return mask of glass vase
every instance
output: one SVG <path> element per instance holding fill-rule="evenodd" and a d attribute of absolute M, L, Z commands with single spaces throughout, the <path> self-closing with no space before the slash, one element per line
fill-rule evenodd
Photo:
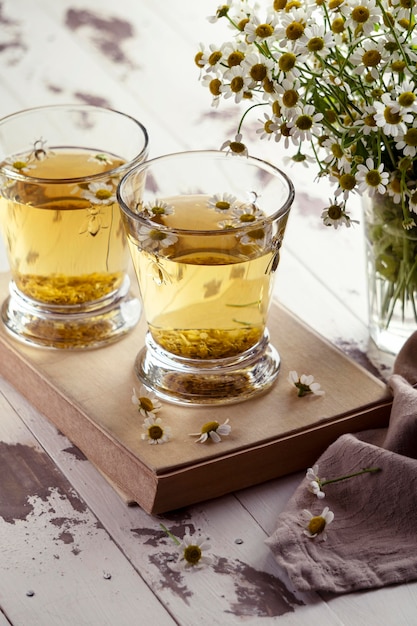
<path fill-rule="evenodd" d="M 367 196 L 363 198 L 366 254 L 368 279 L 369 326 L 371 337 L 379 349 L 390 354 L 397 354 L 406 340 L 417 328 L 417 227 L 404 228 L 405 215 L 400 203 L 396 203 L 387 195 L 376 194 L 371 197 Z"/>

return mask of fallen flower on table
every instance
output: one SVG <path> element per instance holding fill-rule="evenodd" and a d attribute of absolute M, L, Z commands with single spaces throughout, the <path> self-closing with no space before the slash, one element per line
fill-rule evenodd
<path fill-rule="evenodd" d="M 137 406 L 138 411 L 143 415 L 147 417 L 154 415 L 161 409 L 161 404 L 156 398 L 155 394 L 149 391 L 142 385 L 139 390 L 139 393 L 137 393 L 135 388 L 133 388 L 132 403 Z"/>
<path fill-rule="evenodd" d="M 322 491 L 322 487 L 326 485 L 343 481 L 367 473 L 377 473 L 383 470 L 378 467 L 364 468 L 356 472 L 339 477 L 331 479 L 320 478 L 318 474 L 319 466 L 317 464 L 307 470 L 306 474 L 306 478 L 308 481 L 308 489 L 320 499 L 324 498 L 326 494 Z"/>
<path fill-rule="evenodd" d="M 219 443 L 221 440 L 221 436 L 227 436 L 231 431 L 231 426 L 228 424 L 229 420 L 227 419 L 223 424 L 219 424 L 219 422 L 215 421 L 211 421 L 204 424 L 201 429 L 200 433 L 191 433 L 190 436 L 194 436 L 198 437 L 195 443 L 204 443 L 209 440 L 213 441 L 215 443 Z"/>
<path fill-rule="evenodd" d="M 147 440 L 149 444 L 163 444 L 171 439 L 172 435 L 170 427 L 163 426 L 161 418 L 157 417 L 153 415 L 149 415 L 143 422 L 142 427 L 145 431 L 142 435 L 142 440 Z"/>
<path fill-rule="evenodd" d="M 174 542 L 178 546 L 179 559 L 175 565 L 184 570 L 195 569 L 199 569 L 212 563 L 212 558 L 204 552 L 210 549 L 210 545 L 207 540 L 200 537 L 196 537 L 192 536 L 188 527 L 186 529 L 182 542 L 174 535 L 162 524 L 159 525 Z"/>
<path fill-rule="evenodd" d="M 312 539 L 313 539 L 319 536 L 323 541 L 326 540 L 327 536 L 326 530 L 328 525 L 333 521 L 334 517 L 334 513 L 330 511 L 329 507 L 325 507 L 320 515 L 314 515 L 309 511 L 305 509 L 303 513 L 307 518 L 307 528 L 303 531 L 305 535 Z"/>
<path fill-rule="evenodd" d="M 301 397 L 306 395 L 311 394 L 318 396 L 324 395 L 325 391 L 321 389 L 321 384 L 314 382 L 314 378 L 312 375 L 308 375 L 302 374 L 300 377 L 297 372 L 293 370 L 289 372 L 288 381 L 298 389 L 298 396 Z"/>

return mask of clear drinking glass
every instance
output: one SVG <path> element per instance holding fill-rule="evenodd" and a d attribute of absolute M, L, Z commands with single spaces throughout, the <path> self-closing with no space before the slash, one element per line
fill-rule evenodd
<path fill-rule="evenodd" d="M 90 348 L 109 343 L 121 337 L 136 325 L 141 313 L 140 301 L 130 294 L 128 272 L 130 257 L 116 196 L 117 184 L 126 171 L 146 159 L 148 148 L 148 135 L 143 125 L 131 117 L 120 112 L 90 105 L 56 105 L 24 110 L 0 120 L 0 226 L 4 239 L 11 272 L 10 295 L 2 305 L 2 320 L 10 334 L 28 344 L 57 348 Z"/>
<path fill-rule="evenodd" d="M 138 280 L 147 327 L 146 344 L 135 360 L 135 371 L 141 382 L 163 399 L 182 404 L 210 404 L 236 402 L 263 392 L 271 386 L 279 372 L 279 354 L 270 343 L 266 325 L 280 249 L 294 193 L 292 184 L 284 173 L 263 160 L 235 156 L 217 151 L 195 151 L 162 156 L 141 164 L 125 175 L 118 188 L 118 196 L 133 262 Z"/>

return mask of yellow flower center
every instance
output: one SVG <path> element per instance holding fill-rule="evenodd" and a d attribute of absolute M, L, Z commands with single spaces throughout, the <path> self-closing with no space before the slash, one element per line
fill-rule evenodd
<path fill-rule="evenodd" d="M 273 121 L 271 120 L 267 120 L 264 124 L 264 131 L 269 134 L 272 134 L 274 131 L 273 125 Z"/>
<path fill-rule="evenodd" d="M 287 0 L 274 0 L 273 7 L 275 11 L 279 11 L 285 8 L 287 3 Z"/>
<path fill-rule="evenodd" d="M 373 49 L 375 50 L 369 50 L 365 52 L 362 56 L 362 60 L 365 66 L 368 67 L 373 67 L 377 66 L 380 61 L 381 61 L 382 57 L 378 50 Z"/>
<path fill-rule="evenodd" d="M 287 13 L 291 11 L 292 9 L 301 7 L 301 2 L 300 2 L 297 0 L 292 0 L 286 3 L 285 10 Z"/>
<path fill-rule="evenodd" d="M 353 9 L 351 16 L 354 21 L 360 24 L 364 23 L 368 20 L 370 16 L 370 12 L 368 8 L 364 6 L 358 6 Z"/>
<path fill-rule="evenodd" d="M 275 116 L 279 117 L 281 114 L 281 108 L 279 102 L 276 100 L 275 100 L 272 105 L 272 111 Z"/>
<path fill-rule="evenodd" d="M 416 98 L 415 94 L 413 92 L 407 91 L 409 92 L 404 92 L 399 96 L 398 101 L 401 106 L 408 107 L 412 106 Z"/>
<path fill-rule="evenodd" d="M 339 183 L 340 187 L 344 190 L 353 190 L 356 184 L 356 180 L 354 176 L 350 174 L 344 173 L 339 179 Z"/>
<path fill-rule="evenodd" d="M 184 558 L 187 562 L 188 563 L 194 566 L 195 565 L 199 562 L 202 556 L 202 552 L 199 546 L 195 545 L 188 545 L 184 550 Z"/>
<path fill-rule="evenodd" d="M 406 65 L 405 61 L 401 60 L 397 60 L 392 63 L 391 66 L 392 71 L 396 73 L 399 73 L 403 72 L 406 67 Z"/>
<path fill-rule="evenodd" d="M 375 170 L 370 170 L 366 175 L 365 179 L 368 184 L 373 187 L 377 187 L 380 184 L 381 180 L 381 176 L 379 172 L 380 171 L 373 169 Z"/>
<path fill-rule="evenodd" d="M 14 161 L 12 167 L 17 170 L 21 170 L 28 166 L 27 162 L 19 161 Z"/>
<path fill-rule="evenodd" d="M 242 89 L 244 85 L 244 81 L 242 77 L 241 76 L 237 76 L 232 79 L 230 86 L 231 90 L 235 93 L 237 93 L 242 90 Z"/>
<path fill-rule="evenodd" d="M 325 117 L 328 122 L 332 123 L 332 124 L 336 122 L 338 118 L 336 112 L 332 109 L 327 109 L 325 112 Z"/>
<path fill-rule="evenodd" d="M 152 213 L 155 215 L 164 215 L 165 213 L 165 207 L 155 206 L 151 208 Z"/>
<path fill-rule="evenodd" d="M 241 222 L 246 223 L 250 223 L 256 220 L 256 218 L 253 214 L 245 213 L 244 213 L 239 218 Z"/>
<path fill-rule="evenodd" d="M 305 27 L 301 22 L 294 21 L 286 27 L 286 35 L 289 40 L 293 41 L 299 39 L 303 35 Z"/>
<path fill-rule="evenodd" d="M 283 72 L 287 72 L 293 69 L 296 63 L 296 56 L 292 53 L 289 52 L 282 54 L 278 61 L 279 67 Z"/>
<path fill-rule="evenodd" d="M 329 9 L 332 10 L 336 9 L 343 4 L 344 0 L 330 0 L 329 5 Z"/>
<path fill-rule="evenodd" d="M 337 220 L 341 218 L 343 212 L 340 206 L 336 204 L 334 204 L 328 207 L 328 216 L 333 220 Z"/>
<path fill-rule="evenodd" d="M 304 114 L 299 116 L 296 121 L 296 126 L 301 130 L 305 131 L 311 129 L 311 128 L 313 124 L 313 120 L 310 115 L 306 115 Z"/>
<path fill-rule="evenodd" d="M 226 201 L 218 201 L 215 206 L 218 209 L 226 211 L 227 210 L 230 208 L 230 203 Z"/>
<path fill-rule="evenodd" d="M 248 235 L 252 240 L 257 241 L 262 241 L 265 235 L 265 233 L 263 229 L 255 229 L 257 230 L 250 231 L 248 234 Z"/>
<path fill-rule="evenodd" d="M 211 53 L 208 59 L 208 63 L 213 66 L 217 64 L 215 63 L 218 63 L 222 57 L 222 53 L 219 51 L 215 51 Z"/>
<path fill-rule="evenodd" d="M 417 147 L 417 128 L 411 128 L 405 133 L 404 137 L 404 141 L 405 141 L 407 145 L 415 147 L 416 145 Z"/>
<path fill-rule="evenodd" d="M 202 63 L 203 52 L 201 51 L 200 51 L 195 55 L 194 60 L 195 64 L 199 67 L 203 67 L 204 65 L 203 61 Z"/>
<path fill-rule="evenodd" d="M 290 127 L 285 123 L 283 123 L 280 127 L 280 131 L 283 137 L 289 137 L 291 136 Z"/>
<path fill-rule="evenodd" d="M 263 88 L 266 93 L 274 93 L 274 85 L 273 81 L 268 78 L 265 78 L 263 82 Z"/>
<path fill-rule="evenodd" d="M 112 193 L 111 191 L 104 189 L 100 189 L 96 191 L 95 196 L 97 199 L 104 200 L 108 199 L 111 197 Z"/>
<path fill-rule="evenodd" d="M 149 238 L 154 241 L 162 241 L 168 236 L 163 232 L 161 231 L 156 229 L 152 229 L 149 233 Z"/>
<path fill-rule="evenodd" d="M 342 33 L 345 29 L 345 22 L 343 18 L 342 17 L 338 17 L 333 20 L 333 21 L 331 25 L 332 32 L 336 34 L 338 34 Z"/>
<path fill-rule="evenodd" d="M 228 57 L 227 62 L 229 67 L 231 67 L 239 65 L 244 59 L 245 58 L 243 53 L 239 51 L 233 51 Z"/>
<path fill-rule="evenodd" d="M 220 89 L 221 85 L 221 81 L 219 79 L 215 78 L 216 79 L 211 80 L 209 84 L 209 89 L 212 95 L 217 96 L 219 96 L 221 92 Z"/>
<path fill-rule="evenodd" d="M 325 519 L 321 516 L 315 516 L 310 519 L 308 526 L 308 529 L 310 533 L 315 535 L 323 532 L 325 528 L 326 524 L 326 523 Z"/>
<path fill-rule="evenodd" d="M 151 411 L 155 408 L 154 407 L 153 403 L 150 398 L 146 397 L 140 397 L 138 398 L 140 406 L 140 407 L 146 411 Z"/>
<path fill-rule="evenodd" d="M 309 40 L 307 47 L 310 52 L 317 52 L 323 50 L 324 46 L 324 41 L 322 37 L 314 37 Z"/>
<path fill-rule="evenodd" d="M 202 434 L 217 430 L 217 429 L 219 426 L 219 422 L 215 421 L 211 421 L 203 425 L 202 429 L 201 427 L 201 432 Z"/>
<path fill-rule="evenodd" d="M 333 145 L 332 143 L 331 150 L 332 154 L 337 158 L 342 158 L 344 153 L 340 145 L 336 143 L 334 143 Z"/>
<path fill-rule="evenodd" d="M 234 141 L 230 143 L 230 150 L 235 153 L 237 154 L 241 154 L 246 151 L 246 145 L 240 142 Z"/>
<path fill-rule="evenodd" d="M 243 18 L 239 23 L 238 21 L 237 27 L 239 31 L 243 32 L 245 28 L 245 27 L 249 22 L 250 21 L 249 18 Z"/>
<path fill-rule="evenodd" d="M 269 37 L 273 34 L 274 30 L 272 26 L 269 24 L 266 23 L 258 25 L 255 31 L 256 36 L 262 39 Z"/>
<path fill-rule="evenodd" d="M 296 90 L 290 89 L 292 90 L 287 90 L 283 95 L 283 103 L 285 106 L 290 108 L 295 106 L 297 104 L 299 97 L 298 93 Z"/>
<path fill-rule="evenodd" d="M 265 65 L 263 64 L 257 64 L 253 65 L 250 71 L 250 75 L 252 79 L 258 82 L 261 82 L 266 77 L 267 73 L 267 69 Z"/>
<path fill-rule="evenodd" d="M 384 111 L 384 117 L 388 124 L 399 124 L 402 120 L 402 116 L 400 112 L 394 112 L 392 108 L 392 107 L 387 106 Z"/>
<path fill-rule="evenodd" d="M 158 425 L 153 425 L 148 428 L 148 432 L 149 438 L 153 440 L 157 440 L 161 438 L 163 436 L 163 432 L 162 428 Z"/>
<path fill-rule="evenodd" d="M 376 127 L 376 123 L 373 115 L 372 114 L 368 114 L 370 115 L 365 116 L 364 121 L 365 125 L 369 127 Z"/>

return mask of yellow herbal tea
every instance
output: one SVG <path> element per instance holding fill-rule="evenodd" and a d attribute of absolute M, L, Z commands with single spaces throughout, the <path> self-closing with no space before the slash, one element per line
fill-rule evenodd
<path fill-rule="evenodd" d="M 118 180 L 106 175 L 107 171 L 121 165 L 122 161 L 113 155 L 101 154 L 83 149 L 72 150 L 57 148 L 45 152 L 39 143 L 39 149 L 30 155 L 15 155 L 0 165 L 3 172 L 0 182 L 0 226 L 7 245 L 12 277 L 18 289 L 30 299 L 43 303 L 64 307 L 92 302 L 104 298 L 117 290 L 123 280 L 128 258 L 128 252 L 115 194 Z M 13 177 L 13 172 L 22 172 L 26 180 L 19 180 Z M 99 174 L 104 176 L 89 181 L 89 177 Z M 80 178 L 78 182 L 69 179 Z"/>
<path fill-rule="evenodd" d="M 273 286 L 273 275 L 278 259 L 278 249 L 272 238 L 271 224 L 265 225 L 261 220 L 266 217 L 254 206 L 234 201 L 234 213 L 215 206 L 208 195 L 166 197 L 151 208 L 141 207 L 155 224 L 166 226 L 167 231 L 149 226 L 139 227 L 138 232 L 129 234 L 128 239 L 138 280 L 149 330 L 155 342 L 170 353 L 181 357 L 206 360 L 233 357 L 251 348 L 263 337 Z M 248 225 L 247 230 L 234 233 L 233 228 Z M 191 226 L 194 231 L 186 232 Z"/>

